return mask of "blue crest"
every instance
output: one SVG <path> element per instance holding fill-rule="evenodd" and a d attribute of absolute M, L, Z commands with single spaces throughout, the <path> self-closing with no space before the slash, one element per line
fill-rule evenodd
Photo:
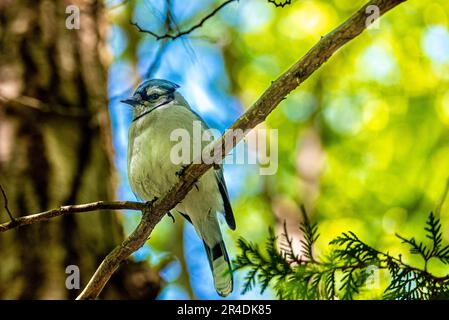
<path fill-rule="evenodd" d="M 170 81 L 162 79 L 148 79 L 150 80 L 146 80 L 139 85 L 135 91 L 134 94 L 140 94 L 141 96 L 145 96 L 146 94 L 146 89 L 150 87 L 155 87 L 163 89 L 167 91 L 167 93 L 172 93 L 177 90 L 176 89 L 180 87 L 179 85 Z"/>

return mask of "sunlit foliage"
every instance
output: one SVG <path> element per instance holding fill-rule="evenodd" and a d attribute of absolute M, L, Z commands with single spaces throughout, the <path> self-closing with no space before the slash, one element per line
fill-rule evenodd
<path fill-rule="evenodd" d="M 449 299 L 449 272 L 442 276 L 436 275 L 434 270 L 429 270 L 428 263 L 433 259 L 447 266 L 449 262 L 449 244 L 442 244 L 441 221 L 430 212 L 424 229 L 429 243 L 418 241 L 413 237 L 409 238 L 397 235 L 410 249 L 410 253 L 421 257 L 424 262 L 423 269 L 404 262 L 399 254 L 398 258 L 386 252 L 379 251 L 362 241 L 357 235 L 350 231 L 342 234 L 329 243 L 331 250 L 326 256 L 319 258 L 315 257 L 313 249 L 318 236 L 318 225 L 310 223 L 304 210 L 304 220 L 301 225 L 304 236 L 301 255 L 295 252 L 286 227 L 279 240 L 270 227 L 264 252 L 256 245 L 241 238 L 238 244 L 241 251 L 234 264 L 237 269 L 248 269 L 243 288 L 243 294 L 251 290 L 260 282 L 262 292 L 271 284 L 274 288 L 278 297 L 282 299 L 340 299 L 351 300 L 362 296 L 363 291 L 383 292 L 378 298 L 398 300 L 414 300 Z M 382 280 L 380 270 L 388 270 L 382 274 Z M 386 286 L 381 291 L 381 285 Z"/>

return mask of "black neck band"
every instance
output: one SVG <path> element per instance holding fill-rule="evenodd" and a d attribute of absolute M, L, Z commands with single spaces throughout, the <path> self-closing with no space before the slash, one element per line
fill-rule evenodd
<path fill-rule="evenodd" d="M 174 100 L 167 100 L 159 105 L 142 113 L 135 117 L 132 121 L 133 122 L 141 118 L 146 115 L 150 114 L 153 111 L 164 105 L 168 104 L 170 102 Z"/>

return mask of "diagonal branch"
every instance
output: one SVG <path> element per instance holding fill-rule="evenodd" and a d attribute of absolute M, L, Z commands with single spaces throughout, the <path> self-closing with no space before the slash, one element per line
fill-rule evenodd
<path fill-rule="evenodd" d="M 271 84 L 258 100 L 229 128 L 233 130 L 238 129 L 246 132 L 265 120 L 266 118 L 288 94 L 303 82 L 335 53 L 341 47 L 364 31 L 368 26 L 368 19 L 367 8 L 374 5 L 378 7 L 380 15 L 382 15 L 406 0 L 371 0 L 343 23 L 324 37 L 303 57 Z M 126 240 L 112 251 L 102 262 L 87 285 L 77 299 L 95 299 L 123 260 L 143 245 L 150 235 L 154 227 L 168 211 L 175 207 L 186 195 L 201 176 L 214 165 L 201 163 L 191 165 L 185 170 L 178 183 L 163 197 L 154 202 L 149 209 L 143 210 L 142 218 L 138 226 Z M 211 152 L 215 161 L 221 159 L 245 136 L 235 137 L 229 129 L 214 145 L 213 150 L 224 150 L 216 154 Z"/>
<path fill-rule="evenodd" d="M 155 32 L 141 28 L 137 22 L 130 21 L 130 23 L 135 26 L 138 30 L 140 32 L 146 33 L 152 35 L 156 40 L 169 39 L 174 40 L 187 34 L 191 33 L 202 26 L 205 22 L 211 18 L 227 5 L 238 0 L 227 0 L 220 5 L 207 15 L 200 20 L 199 22 L 188 29 L 179 32 L 175 34 L 171 34 L 170 32 L 160 35 Z"/>

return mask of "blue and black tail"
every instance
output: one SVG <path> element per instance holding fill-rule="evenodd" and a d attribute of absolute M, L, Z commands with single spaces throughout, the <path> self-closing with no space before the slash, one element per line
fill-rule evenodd
<path fill-rule="evenodd" d="M 222 240 L 211 248 L 203 241 L 207 254 L 209 262 L 212 272 L 214 280 L 214 285 L 217 292 L 220 296 L 225 297 L 230 294 L 233 290 L 233 280 L 232 269 L 226 249 L 224 241 Z"/>

